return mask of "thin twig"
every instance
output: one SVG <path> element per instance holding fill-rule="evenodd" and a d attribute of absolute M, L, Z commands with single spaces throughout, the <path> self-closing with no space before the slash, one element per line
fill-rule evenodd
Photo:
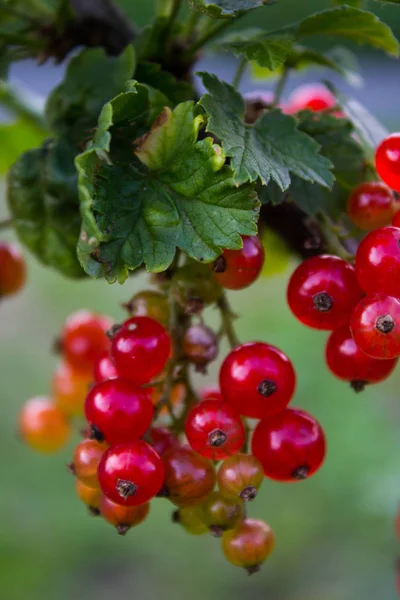
<path fill-rule="evenodd" d="M 285 85 L 286 85 L 289 74 L 289 69 L 286 67 L 284 67 L 282 72 L 279 78 L 275 89 L 273 102 L 271 107 L 275 107 L 279 105 L 283 92 Z"/>
<path fill-rule="evenodd" d="M 217 303 L 220 313 L 221 317 L 222 331 L 227 338 L 231 348 L 234 348 L 240 344 L 240 342 L 238 338 L 234 328 L 233 323 L 236 318 L 235 314 L 232 310 L 229 303 L 226 293 L 224 292 L 219 299 Z"/>
<path fill-rule="evenodd" d="M 239 86 L 243 75 L 246 69 L 248 63 L 246 58 L 242 57 L 238 64 L 237 70 L 236 71 L 232 82 L 232 86 L 237 90 Z"/>

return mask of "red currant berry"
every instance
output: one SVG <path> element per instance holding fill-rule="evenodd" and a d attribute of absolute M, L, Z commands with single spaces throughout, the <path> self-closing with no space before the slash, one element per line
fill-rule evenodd
<path fill-rule="evenodd" d="M 233 499 L 241 498 L 245 502 L 254 500 L 264 479 L 264 473 L 262 465 L 256 457 L 246 454 L 236 454 L 238 455 L 227 458 L 222 464 L 218 471 L 217 476 L 218 486 L 221 492 L 226 498 Z"/>
<path fill-rule="evenodd" d="M 97 440 L 85 439 L 75 447 L 72 463 L 68 467 L 75 476 L 84 484 L 89 487 L 95 488 L 99 487 L 97 472 L 98 465 L 104 453 L 108 448 L 107 444 L 97 442 Z"/>
<path fill-rule="evenodd" d="M 398 210 L 395 214 L 392 221 L 392 226 L 399 228 L 400 228 L 400 210 Z"/>
<path fill-rule="evenodd" d="M 165 470 L 165 488 L 166 496 L 175 504 L 182 507 L 195 505 L 201 503 L 210 494 L 214 487 L 216 479 L 214 468 L 211 462 L 188 447 L 172 448 L 163 455 L 163 459 Z"/>
<path fill-rule="evenodd" d="M 355 188 L 348 199 L 347 208 L 347 212 L 352 222 L 359 228 L 363 230 L 371 230 L 385 226 L 390 224 L 398 206 L 393 192 L 384 184 L 380 182 L 368 182 L 359 185 Z"/>
<path fill-rule="evenodd" d="M 19 433 L 26 444 L 37 451 L 45 453 L 52 453 L 57 451 L 65 445 L 69 438 L 72 432 L 71 427 L 63 412 L 46 397 L 34 397 L 25 403 L 21 410 L 19 417 Z"/>
<path fill-rule="evenodd" d="M 75 371 L 68 363 L 61 362 L 57 367 L 52 380 L 52 396 L 55 403 L 67 416 L 75 416 L 83 414 L 84 404 L 90 385 L 92 381 L 92 377 L 87 373 L 79 371 Z"/>
<path fill-rule="evenodd" d="M 397 359 L 383 360 L 377 360 L 368 356 L 358 347 L 353 338 L 350 329 L 348 325 L 344 325 L 330 334 L 326 347 L 326 361 L 329 368 L 334 375 L 340 379 L 350 382 L 353 389 L 358 392 L 363 390 L 366 384 L 377 383 L 387 378 L 393 371 L 397 363 Z"/>
<path fill-rule="evenodd" d="M 93 434 L 96 439 L 104 438 L 106 442 L 112 445 L 129 442 L 140 438 L 147 430 L 151 423 L 154 411 L 152 403 L 147 393 L 129 380 L 121 378 L 117 378 L 97 383 L 90 391 L 85 402 L 85 415 L 87 420 L 93 428 Z"/>
<path fill-rule="evenodd" d="M 201 369 L 214 360 L 218 354 L 218 339 L 215 333 L 209 328 L 201 324 L 197 324 L 189 327 L 184 334 L 182 342 L 182 350 L 185 357 L 192 363 Z"/>
<path fill-rule="evenodd" d="M 266 476 L 277 481 L 290 482 L 304 479 L 314 474 L 321 466 L 325 458 L 326 448 L 325 435 L 320 425 L 316 419 L 302 410 L 289 408 L 279 414 L 260 422 L 255 429 L 252 441 L 252 452 L 263 466 Z"/>
<path fill-rule="evenodd" d="M 227 530 L 232 529 L 244 518 L 244 507 L 243 502 L 240 498 L 232 499 L 228 499 L 219 492 L 214 490 L 208 497 L 202 505 L 204 517 L 204 520 L 208 527 L 211 534 L 215 537 L 222 537 L 223 532 Z"/>
<path fill-rule="evenodd" d="M 111 356 L 120 375 L 130 379 L 139 385 L 149 382 L 164 369 L 171 351 L 169 336 L 163 326 L 155 320 L 148 317 L 134 317 L 124 322 L 119 331 L 114 335 L 111 345 Z"/>
<path fill-rule="evenodd" d="M 223 254 L 219 256 L 213 265 L 214 276 L 217 282 L 223 287 L 227 289 L 236 290 L 245 288 L 251 285 L 258 277 L 262 269 L 264 262 L 264 249 L 258 236 L 243 236 L 243 247 L 238 250 L 224 250 Z"/>
<path fill-rule="evenodd" d="M 166 296 L 160 292 L 151 290 L 143 290 L 134 295 L 130 302 L 124 305 L 132 317 L 145 316 L 154 319 L 165 327 L 168 327 L 170 315 L 170 311 L 168 301 Z"/>
<path fill-rule="evenodd" d="M 287 298 L 290 309 L 300 322 L 308 326 L 317 329 L 332 330 L 349 321 L 352 311 L 361 298 L 362 293 L 358 286 L 354 268 L 344 260 L 336 256 L 325 255 L 309 258 L 299 265 L 290 278 L 287 293 Z"/>
<path fill-rule="evenodd" d="M 109 350 L 109 341 L 106 335 L 106 331 L 111 328 L 112 322 L 108 317 L 101 315 L 94 314 L 88 311 L 82 310 L 69 316 L 63 330 L 60 341 L 63 354 L 68 363 L 77 371 L 84 371 L 91 374 L 96 360 L 103 352 Z"/>
<path fill-rule="evenodd" d="M 245 519 L 236 529 L 225 532 L 222 538 L 222 549 L 227 560 L 234 565 L 246 569 L 249 575 L 259 571 L 261 565 L 268 557 L 273 552 L 275 544 L 275 537 L 270 527 L 263 521 L 252 519 Z"/>
<path fill-rule="evenodd" d="M 164 469 L 162 460 L 151 446 L 142 440 L 138 440 L 134 442 L 122 444 L 108 449 L 104 454 L 99 464 L 98 471 L 99 482 L 104 495 L 115 503 L 130 506 L 137 506 L 145 503 L 158 493 L 163 484 L 164 476 Z"/>
<path fill-rule="evenodd" d="M 209 400 L 211 399 L 223 401 L 223 397 L 221 392 L 219 386 L 215 385 L 211 385 L 205 387 L 200 390 L 199 395 L 201 400 Z"/>
<path fill-rule="evenodd" d="M 367 234 L 360 244 L 357 251 L 355 264 L 356 272 L 359 284 L 363 291 L 367 293 L 378 292 L 395 296 L 400 296 L 400 229 L 391 226 L 378 229 Z"/>
<path fill-rule="evenodd" d="M 115 527 L 119 535 L 125 535 L 133 527 L 138 525 L 143 522 L 149 513 L 150 505 L 148 502 L 137 506 L 124 506 L 113 502 L 104 495 L 100 495 L 99 510 L 103 519 Z"/>
<path fill-rule="evenodd" d="M 332 108 L 336 105 L 336 100 L 334 96 L 324 85 L 312 83 L 300 86 L 294 90 L 290 96 L 286 105 L 285 112 L 291 114 L 307 109 L 316 112 L 326 111 Z"/>
<path fill-rule="evenodd" d="M 172 519 L 174 523 L 179 523 L 184 528 L 186 532 L 192 535 L 201 535 L 209 532 L 209 528 L 204 519 L 204 514 L 202 505 L 195 505 L 197 506 L 192 506 L 180 508 L 172 513 Z"/>
<path fill-rule="evenodd" d="M 291 362 L 285 354 L 273 346 L 260 342 L 250 342 L 239 346 L 229 353 L 222 364 L 220 372 L 220 386 L 223 397 L 228 402 L 241 414 L 254 418 L 263 418 L 281 411 L 287 406 L 294 394 L 296 382 L 296 376 Z"/>
<path fill-rule="evenodd" d="M 149 441 L 151 445 L 160 457 L 166 452 L 166 451 L 179 446 L 179 442 L 169 429 L 161 427 L 152 427 L 149 431 Z"/>
<path fill-rule="evenodd" d="M 95 516 L 100 514 L 99 510 L 99 506 L 101 491 L 99 488 L 92 488 L 84 484 L 78 479 L 76 481 L 76 492 L 81 502 L 85 504 L 88 508 L 91 515 Z"/>
<path fill-rule="evenodd" d="M 24 287 L 26 276 L 26 270 L 24 258 L 17 246 L 8 242 L 0 241 L 0 297 L 12 295 L 17 293 Z"/>
<path fill-rule="evenodd" d="M 376 150 L 375 159 L 375 163 L 377 171 L 382 180 L 393 190 L 400 191 L 400 132 L 394 133 L 383 140 Z"/>
<path fill-rule="evenodd" d="M 363 298 L 354 311 L 350 323 L 351 332 L 355 342 L 362 352 L 375 359 L 393 359 L 400 356 L 400 299 L 380 293 L 375 294 L 370 294 Z"/>
<path fill-rule="evenodd" d="M 115 366 L 112 361 L 108 351 L 105 351 L 97 358 L 94 365 L 93 374 L 94 380 L 96 383 L 104 381 L 118 377 L 119 375 Z"/>
<path fill-rule="evenodd" d="M 192 408 L 187 418 L 185 426 L 185 433 L 189 443 L 192 448 L 201 455 L 214 460 L 220 460 L 239 452 L 243 445 L 245 440 L 245 430 L 241 419 L 238 413 L 234 410 L 230 404 L 216 400 L 205 400 Z"/>

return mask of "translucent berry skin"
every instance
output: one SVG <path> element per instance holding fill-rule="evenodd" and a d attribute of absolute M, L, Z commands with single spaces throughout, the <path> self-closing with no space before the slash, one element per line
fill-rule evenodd
<path fill-rule="evenodd" d="M 24 442 L 33 449 L 43 453 L 52 453 L 61 449 L 67 442 L 72 432 L 71 426 L 63 412 L 47 397 L 34 397 L 26 402 L 22 408 L 19 415 L 19 433 Z"/>
<path fill-rule="evenodd" d="M 122 376 L 130 379 L 139 385 L 149 382 L 164 369 L 170 354 L 170 341 L 166 330 L 160 323 L 148 317 L 134 317 L 124 322 L 121 328 L 112 339 L 111 348 L 111 355 L 118 372 Z"/>
<path fill-rule="evenodd" d="M 238 250 L 224 250 L 223 254 L 217 259 L 213 265 L 214 276 L 217 282 L 224 288 L 233 290 L 237 290 L 245 288 L 251 285 L 258 277 L 262 269 L 264 262 L 264 250 L 261 242 L 258 236 L 243 236 L 243 247 Z"/>
<path fill-rule="evenodd" d="M 173 521 L 181 525 L 185 530 L 185 531 L 191 535 L 200 535 L 209 533 L 209 528 L 204 519 L 204 513 L 201 505 L 185 507 L 180 508 L 173 513 Z"/>
<path fill-rule="evenodd" d="M 145 503 L 158 493 L 163 484 L 164 476 L 164 469 L 162 460 L 152 447 L 142 440 L 111 447 L 105 452 L 99 464 L 98 475 L 100 486 L 105 496 L 114 502 L 126 506 L 137 506 Z"/>
<path fill-rule="evenodd" d="M 262 465 L 256 457 L 248 454 L 238 454 L 224 460 L 219 469 L 217 475 L 218 486 L 221 494 L 227 498 L 232 500 L 240 498 L 245 502 L 254 500 L 264 480 L 264 473 Z"/>
<path fill-rule="evenodd" d="M 284 412 L 262 421 L 256 426 L 252 441 L 252 453 L 263 465 L 265 476 L 277 481 L 288 482 L 293 482 L 310 477 L 320 468 L 325 458 L 326 448 L 325 435 L 320 425 L 316 419 L 304 411 L 298 409 L 288 408 Z"/>
<path fill-rule="evenodd" d="M 170 313 L 168 301 L 165 295 L 160 292 L 152 290 L 143 290 L 134 295 L 128 304 L 124 305 L 132 317 L 145 316 L 154 319 L 165 327 L 168 327 Z"/>
<path fill-rule="evenodd" d="M 382 180 L 393 190 L 400 191 L 400 131 L 387 137 L 377 148 L 375 156 L 375 163 L 377 171 Z"/>
<path fill-rule="evenodd" d="M 24 286 L 26 278 L 26 270 L 24 257 L 16 245 L 8 242 L 0 241 L 0 297 L 13 295 L 19 292 Z"/>
<path fill-rule="evenodd" d="M 351 220 L 358 228 L 368 231 L 385 226 L 390 224 L 396 211 L 398 204 L 392 191 L 384 184 L 380 182 L 366 182 L 356 187 L 351 194 L 348 200 L 347 207 L 347 212 Z"/>
<path fill-rule="evenodd" d="M 293 273 L 290 279 L 287 292 L 287 301 L 292 312 L 298 320 L 309 327 L 321 330 L 333 330 L 349 321 L 352 311 L 361 298 L 362 293 L 358 285 L 354 268 L 341 258 L 329 255 L 323 255 L 307 259 L 300 264 Z"/>
<path fill-rule="evenodd" d="M 94 364 L 93 373 L 93 378 L 96 383 L 107 380 L 115 378 L 119 376 L 118 372 L 109 355 L 109 351 L 106 351 L 99 355 Z"/>
<path fill-rule="evenodd" d="M 232 499 L 228 499 L 222 495 L 220 491 L 213 491 L 208 497 L 202 505 L 204 516 L 204 520 L 213 536 L 217 537 L 221 537 L 224 531 L 235 528 L 244 516 L 244 507 L 243 502 L 240 498 Z"/>
<path fill-rule="evenodd" d="M 204 387 L 200 390 L 199 395 L 201 400 L 207 400 L 211 399 L 223 401 L 223 398 L 222 394 L 218 385 L 212 385 Z"/>
<path fill-rule="evenodd" d="M 395 296 L 400 296 L 400 228 L 390 226 L 375 230 L 367 234 L 360 244 L 357 250 L 355 264 L 356 272 L 359 284 L 363 291 L 367 293 L 378 292 Z"/>
<path fill-rule="evenodd" d="M 68 416 L 78 416 L 83 415 L 85 399 L 89 390 L 93 378 L 87 373 L 74 370 L 67 362 L 61 362 L 57 367 L 52 379 L 52 397 L 56 405 Z"/>
<path fill-rule="evenodd" d="M 216 479 L 215 471 L 213 465 L 209 460 L 195 452 L 190 447 L 180 447 L 168 451 L 163 455 L 163 459 L 165 471 L 165 486 L 166 494 L 170 501 L 177 505 L 182 507 L 191 506 L 201 503 L 212 492 Z"/>
<path fill-rule="evenodd" d="M 146 392 L 129 380 L 121 377 L 97 383 L 90 391 L 85 402 L 85 415 L 87 420 L 104 438 L 108 444 L 113 445 L 134 441 L 144 435 L 151 423 L 154 411 L 152 403 Z"/>
<path fill-rule="evenodd" d="M 93 370 L 96 358 L 109 348 L 109 341 L 105 332 L 111 328 L 112 322 L 108 317 L 92 313 L 86 310 L 82 310 L 73 314 L 68 317 L 61 335 L 60 343 L 62 352 L 67 362 L 77 371 L 83 371 L 91 374 Z"/>
<path fill-rule="evenodd" d="M 223 397 L 228 402 L 241 414 L 254 418 L 263 418 L 281 411 L 287 406 L 294 394 L 296 383 L 296 376 L 292 363 L 285 354 L 273 346 L 260 342 L 249 342 L 239 346 L 229 353 L 222 364 L 220 372 L 220 386 Z"/>
<path fill-rule="evenodd" d="M 370 357 L 377 359 L 393 359 L 400 356 L 400 299 L 384 294 L 378 293 L 365 296 L 357 306 L 354 311 L 350 323 L 350 327 L 353 338 L 359 349 Z"/>
<path fill-rule="evenodd" d="M 104 453 L 107 449 L 109 445 L 90 439 L 85 439 L 76 446 L 74 452 L 72 462 L 69 466 L 71 470 L 82 483 L 87 486 L 93 488 L 100 488 L 98 480 L 97 471 L 99 463 Z"/>
<path fill-rule="evenodd" d="M 307 109 L 316 112 L 326 111 L 334 107 L 336 103 L 336 100 L 333 94 L 323 85 L 314 83 L 300 86 L 293 91 L 289 98 L 285 108 L 286 113 L 291 114 Z"/>
<path fill-rule="evenodd" d="M 188 415 L 185 426 L 185 433 L 189 443 L 192 448 L 201 455 L 214 460 L 220 460 L 233 455 L 240 451 L 245 441 L 245 430 L 240 416 L 230 404 L 216 400 L 204 400 L 204 401 L 192 408 Z"/>
<path fill-rule="evenodd" d="M 168 428 L 158 427 L 152 427 L 149 431 L 149 437 L 150 445 L 152 446 L 159 456 L 161 456 L 167 451 L 173 448 L 177 448 L 180 444 L 178 439 L 174 436 Z"/>
<path fill-rule="evenodd" d="M 92 514 L 95 515 L 99 514 L 99 505 L 101 494 L 101 490 L 98 488 L 92 488 L 87 486 L 77 479 L 76 482 L 76 492 L 79 498 L 89 509 Z"/>
<path fill-rule="evenodd" d="M 325 355 L 327 364 L 332 373 L 340 379 L 350 382 L 356 391 L 361 391 L 366 384 L 376 383 L 384 380 L 392 373 L 397 363 L 397 358 L 386 360 L 378 360 L 368 356 L 358 347 L 353 338 L 350 329 L 348 325 L 344 325 L 330 334 L 327 342 Z"/>
<path fill-rule="evenodd" d="M 199 367 L 203 367 L 214 360 L 218 354 L 218 338 L 212 329 L 201 324 L 194 324 L 187 329 L 182 340 L 182 351 L 186 358 L 192 363 Z"/>
<path fill-rule="evenodd" d="M 271 529 L 265 522 L 254 519 L 245 519 L 237 528 L 224 533 L 222 539 L 222 550 L 227 560 L 234 565 L 245 569 L 251 574 L 259 571 L 261 565 L 273 551 L 275 546 L 275 538 Z"/>
<path fill-rule="evenodd" d="M 126 535 L 130 528 L 138 525 L 144 521 L 148 514 L 150 509 L 150 504 L 146 503 L 136 506 L 124 506 L 113 502 L 103 494 L 100 496 L 99 507 L 100 513 L 104 520 L 116 528 L 119 535 Z"/>

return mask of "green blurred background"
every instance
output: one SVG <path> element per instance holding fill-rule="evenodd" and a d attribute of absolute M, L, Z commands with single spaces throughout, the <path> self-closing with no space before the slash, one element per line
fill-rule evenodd
<path fill-rule="evenodd" d="M 396 597 L 394 561 L 399 550 L 393 530 L 393 518 L 400 498 L 399 445 L 400 404 L 398 398 L 400 372 L 385 384 L 372 387 L 359 396 L 329 375 L 324 363 L 325 334 L 306 330 L 289 313 L 284 299 L 286 282 L 293 264 L 280 276 L 264 279 L 248 290 L 230 294 L 235 309 L 241 316 L 237 327 L 242 340 L 261 339 L 279 346 L 292 358 L 298 373 L 298 388 L 294 404 L 313 412 L 326 429 L 329 449 L 325 468 L 311 480 L 295 485 L 284 485 L 266 481 L 262 492 L 250 508 L 250 515 L 266 519 L 276 532 L 277 549 L 259 575 L 250 578 L 224 561 L 216 538 L 190 537 L 170 521 L 171 507 L 165 499 L 153 502 L 150 519 L 121 539 L 109 525 L 88 516 L 74 495 L 74 482 L 64 466 L 71 457 L 73 441 L 65 452 L 47 458 L 33 453 L 16 438 L 16 420 L 20 406 L 30 395 L 47 394 L 56 359 L 51 352 L 52 342 L 67 314 L 83 307 L 107 313 L 120 320 L 122 313 L 119 305 L 146 284 L 145 277 L 131 278 L 123 287 L 94 281 L 73 283 L 42 267 L 30 257 L 28 287 L 17 298 L 1 303 L 0 394 L 1 403 L 0 442 L 0 598 L 6 600 L 97 600 L 134 598 L 140 600 L 188 598 L 195 600 L 211 597 L 220 600 L 267 599 L 278 600 L 389 600 Z M 366 72 L 366 86 L 356 94 L 392 129 L 399 129 L 399 65 L 374 54 L 360 55 Z M 283 0 L 252 15 L 243 25 L 254 24 L 275 27 L 287 21 L 288 12 L 294 20 L 313 10 L 327 6 L 328 2 Z M 46 82 L 40 72 L 25 64 L 16 69 L 17 78 L 39 91 L 49 88 L 61 77 L 59 71 L 45 66 Z M 152 2 L 123 0 L 124 6 L 143 24 L 151 12 Z M 378 9 L 380 14 L 400 35 L 400 9 L 393 6 Z M 213 69 L 223 73 L 231 68 L 231 63 L 212 60 Z M 323 78 L 324 72 L 305 74 L 307 80 Z M 212 369 L 203 383 L 215 381 L 216 369 Z M 217 322 L 213 309 L 206 316 L 212 324 Z M 245 90 L 255 86 L 248 77 L 244 82 Z M 204 58 L 206 68 L 211 59 Z"/>

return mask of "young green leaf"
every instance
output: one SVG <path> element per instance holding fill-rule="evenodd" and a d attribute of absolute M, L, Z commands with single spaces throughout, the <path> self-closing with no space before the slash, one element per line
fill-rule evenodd
<path fill-rule="evenodd" d="M 296 128 L 296 122 L 294 118 L 283 114 L 277 110 L 269 111 L 259 118 L 254 125 L 247 125 L 244 120 L 245 105 L 242 96 L 231 86 L 208 73 L 198 73 L 209 93 L 201 97 L 200 104 L 209 116 L 207 129 L 218 137 L 221 141 L 225 154 L 232 159 L 231 163 L 237 184 L 260 179 L 263 184 L 267 184 L 271 178 L 284 190 L 290 186 L 290 172 L 312 182 L 316 182 L 323 186 L 332 187 L 333 177 L 330 171 L 331 163 L 319 153 L 319 145 L 311 138 Z"/>
<path fill-rule="evenodd" d="M 252 32 L 233 35 L 225 38 L 217 45 L 217 49 L 228 52 L 231 52 L 237 55 L 243 55 L 247 60 L 256 62 L 261 66 L 273 71 L 279 67 L 284 63 L 292 48 L 294 39 L 289 36 L 266 36 L 262 30 L 253 30 Z"/>
<path fill-rule="evenodd" d="M 203 262 L 210 262 L 220 254 L 222 248 L 240 248 L 241 236 L 255 234 L 259 202 L 252 186 L 236 187 L 231 169 L 226 165 L 222 149 L 209 138 L 197 141 L 198 131 L 203 120 L 201 116 L 194 117 L 194 102 L 180 103 L 173 112 L 166 107 L 153 124 L 150 131 L 143 135 L 143 127 L 150 124 L 151 106 L 147 88 L 137 84 L 105 105 L 99 119 L 99 126 L 92 146 L 76 159 L 83 224 L 78 250 L 79 257 L 86 272 L 95 277 L 103 276 L 109 281 L 124 281 L 130 271 L 144 264 L 149 271 L 158 272 L 166 269 L 172 262 L 177 248 L 182 248 L 190 257 Z M 134 156 L 132 143 L 136 139 Z"/>
<path fill-rule="evenodd" d="M 348 6 L 338 6 L 307 17 L 296 26 L 295 31 L 298 38 L 302 38 L 317 35 L 337 36 L 347 38 L 359 44 L 365 44 L 383 50 L 389 54 L 395 56 L 399 56 L 399 45 L 390 28 L 371 12 Z"/>
<path fill-rule="evenodd" d="M 215 0 L 214 2 L 206 0 L 187 0 L 192 8 L 201 12 L 210 17 L 217 18 L 234 18 L 244 13 L 259 7 L 268 3 L 269 0 Z"/>

